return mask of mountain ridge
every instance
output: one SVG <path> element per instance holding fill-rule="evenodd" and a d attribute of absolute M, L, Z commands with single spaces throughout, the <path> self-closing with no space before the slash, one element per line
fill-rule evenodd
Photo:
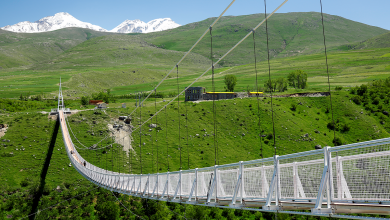
<path fill-rule="evenodd" d="M 8 25 L 0 28 L 0 29 L 10 31 L 16 33 L 39 33 L 57 30 L 65 28 L 74 27 L 85 28 L 90 29 L 96 31 L 105 32 L 128 33 L 148 33 L 157 31 L 161 31 L 174 28 L 181 26 L 173 21 L 171 18 L 160 18 L 152 20 L 146 23 L 138 19 L 134 20 L 126 20 L 116 27 L 110 31 L 107 30 L 99 26 L 86 22 L 82 22 L 66 12 L 59 12 L 53 16 L 49 16 L 42 18 L 37 21 L 33 22 L 27 21 L 23 21 L 13 25 Z"/>

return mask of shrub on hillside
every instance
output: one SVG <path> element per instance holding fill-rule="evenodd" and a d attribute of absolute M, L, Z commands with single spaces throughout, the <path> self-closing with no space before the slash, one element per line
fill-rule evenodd
<path fill-rule="evenodd" d="M 336 128 L 336 124 L 334 122 L 330 122 L 327 124 L 327 128 L 331 130 L 334 130 Z"/>
<path fill-rule="evenodd" d="M 350 130 L 350 126 L 348 124 L 344 124 L 342 125 L 340 130 L 342 131 L 340 132 L 348 132 Z"/>
<path fill-rule="evenodd" d="M 268 133 L 266 137 L 266 139 L 270 140 L 273 139 L 273 134 L 272 133 Z"/>
<path fill-rule="evenodd" d="M 342 145 L 342 141 L 339 137 L 335 137 L 333 140 L 333 144 L 336 146 L 338 146 Z"/>
<path fill-rule="evenodd" d="M 354 96 L 353 95 L 352 100 L 355 104 L 360 105 L 361 103 L 361 97 L 359 96 Z"/>
<path fill-rule="evenodd" d="M 357 87 L 357 94 L 361 96 L 362 96 L 366 93 L 368 89 L 367 85 L 364 84 L 359 87 Z"/>
<path fill-rule="evenodd" d="M 297 104 L 293 103 L 292 103 L 290 108 L 292 111 L 296 111 L 297 107 Z"/>

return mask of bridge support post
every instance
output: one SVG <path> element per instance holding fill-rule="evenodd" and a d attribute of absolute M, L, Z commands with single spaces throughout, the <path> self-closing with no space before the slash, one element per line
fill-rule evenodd
<path fill-rule="evenodd" d="M 240 161 L 238 176 L 237 182 L 235 188 L 232 199 L 231 204 L 230 202 L 229 207 L 242 207 L 243 205 L 243 170 L 243 161 Z M 238 193 L 241 188 L 240 194 L 241 192 L 240 204 L 236 204 L 236 200 Z"/>
<path fill-rule="evenodd" d="M 157 199 L 158 197 L 158 176 L 159 174 L 158 173 L 154 175 L 156 175 L 156 180 L 155 184 L 151 197 L 152 199 L 154 196 L 156 191 L 157 197 L 156 195 Z M 156 190 L 156 188 L 157 189 L 157 193 Z"/>
<path fill-rule="evenodd" d="M 280 182 L 279 178 L 280 174 L 279 169 L 279 164 L 278 155 L 275 155 L 274 158 L 274 171 L 270 186 L 269 188 L 268 195 L 267 197 L 265 206 L 262 207 L 262 209 L 267 210 L 280 210 L 279 202 L 280 196 Z M 271 205 L 272 199 L 274 192 L 275 190 L 275 204 L 273 205 Z"/>
<path fill-rule="evenodd" d="M 180 172 L 179 175 L 179 179 L 176 187 L 174 197 L 173 195 L 173 200 L 176 201 L 180 201 L 181 199 L 181 184 L 182 186 L 181 182 L 182 178 L 181 179 L 182 175 L 181 177 L 182 170 L 178 171 Z M 176 198 L 178 194 L 180 194 L 179 196 L 179 200 L 176 200 Z"/>
<path fill-rule="evenodd" d="M 145 184 L 144 190 L 142 196 L 144 199 L 147 191 L 149 196 L 149 180 L 150 174 L 148 174 L 148 176 L 147 180 Z"/>
<path fill-rule="evenodd" d="M 197 176 L 198 168 L 195 168 L 195 174 L 191 189 L 188 200 L 186 203 L 189 204 L 196 204 L 197 202 L 197 180 L 198 174 Z M 195 196 L 195 200 L 193 203 L 192 200 L 193 194 Z"/>
<path fill-rule="evenodd" d="M 212 195 L 215 187 L 215 185 L 217 178 L 217 165 L 215 165 L 214 168 L 214 177 L 212 181 L 212 183 L 208 191 L 206 204 L 208 204 L 209 206 L 211 199 Z M 217 194 L 215 198 L 215 203 L 217 203 Z"/>
<path fill-rule="evenodd" d="M 333 187 L 330 180 L 332 177 L 330 176 L 331 160 L 330 152 L 328 150 L 329 147 L 325 147 L 324 150 L 324 167 L 320 185 L 319 190 L 317 196 L 315 207 L 310 210 L 314 214 L 331 214 L 335 211 L 331 208 L 331 188 Z M 327 195 L 327 201 L 326 208 L 322 208 L 324 196 L 325 189 L 326 189 Z"/>

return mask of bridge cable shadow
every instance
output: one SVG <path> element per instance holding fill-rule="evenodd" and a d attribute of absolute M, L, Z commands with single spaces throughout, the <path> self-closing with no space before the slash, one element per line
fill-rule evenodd
<path fill-rule="evenodd" d="M 29 219 L 34 220 L 35 216 L 35 214 L 38 210 L 38 208 L 39 202 L 42 196 L 46 182 L 45 181 L 47 173 L 49 168 L 50 162 L 53 152 L 60 125 L 59 118 L 57 118 L 52 134 L 51 139 L 45 161 L 42 168 L 40 176 L 40 182 L 38 191 L 34 194 L 33 204 L 32 207 Z"/>

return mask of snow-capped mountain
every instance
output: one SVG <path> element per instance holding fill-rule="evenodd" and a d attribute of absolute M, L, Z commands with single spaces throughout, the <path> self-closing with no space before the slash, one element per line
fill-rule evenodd
<path fill-rule="evenodd" d="M 181 26 L 173 21 L 169 18 L 163 18 L 161 19 L 157 19 L 150 21 L 146 23 L 140 20 L 127 20 L 123 22 L 119 25 L 110 31 L 111 32 L 126 33 L 145 33 L 161 31 L 175 28 Z"/>
<path fill-rule="evenodd" d="M 107 30 L 96 25 L 91 24 L 86 22 L 83 22 L 75 18 L 71 15 L 65 12 L 61 12 L 51 16 L 45 17 L 35 22 L 23 21 L 25 22 L 20 22 L 14 25 L 8 25 L 0 29 L 15 32 L 33 33 L 40 32 L 44 32 L 56 30 L 69 27 L 76 27 L 92 29 L 92 30 L 106 32 Z"/>
<path fill-rule="evenodd" d="M 35 22 L 23 21 L 25 22 L 20 22 L 14 25 L 8 25 L 0 29 L 15 32 L 32 33 L 52 31 L 64 28 L 71 27 L 75 27 L 86 28 L 91 29 L 96 31 L 107 32 L 107 30 L 99 26 L 78 20 L 68 13 L 64 12 L 60 12 L 52 16 L 45 17 Z M 118 26 L 109 32 L 126 33 L 145 33 L 161 31 L 175 28 L 181 26 L 173 21 L 169 18 L 163 18 L 161 19 L 156 19 L 148 22 L 148 23 L 138 20 L 127 20 L 123 22 Z"/>

